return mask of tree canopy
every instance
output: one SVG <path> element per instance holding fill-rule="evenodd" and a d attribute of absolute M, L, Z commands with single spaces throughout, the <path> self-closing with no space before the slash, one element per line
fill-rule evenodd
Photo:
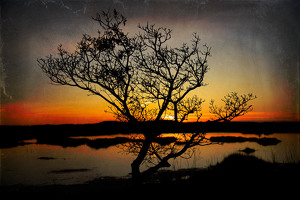
<path fill-rule="evenodd" d="M 76 50 L 72 53 L 68 52 L 59 44 L 57 55 L 50 55 L 45 58 L 38 59 L 39 66 L 47 75 L 53 83 L 78 87 L 100 97 L 106 101 L 109 105 L 110 110 L 118 120 L 129 121 L 147 121 L 152 120 L 157 121 L 163 119 L 166 115 L 171 113 L 175 121 L 182 121 L 186 119 L 189 114 L 200 111 L 203 100 L 197 96 L 188 97 L 188 94 L 194 90 L 205 85 L 204 81 L 204 77 L 208 70 L 208 59 L 210 55 L 210 48 L 205 44 L 201 45 L 199 36 L 195 33 L 192 36 L 191 45 L 183 44 L 179 47 L 173 48 L 167 45 L 171 37 L 172 30 L 162 27 L 147 24 L 144 26 L 138 25 L 139 33 L 132 35 L 123 31 L 122 27 L 126 26 L 127 19 L 115 10 L 104 12 L 93 18 L 100 26 L 97 36 L 91 36 L 85 33 L 80 42 L 77 43 Z"/>

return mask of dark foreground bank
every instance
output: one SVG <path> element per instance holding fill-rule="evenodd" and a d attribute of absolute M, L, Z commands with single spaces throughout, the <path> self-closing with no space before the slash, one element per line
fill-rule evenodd
<path fill-rule="evenodd" d="M 128 178 L 101 177 L 83 184 L 67 185 L 28 186 L 19 185 L 9 186 L 0 186 L 0 193 L 19 194 L 41 194 L 43 193 L 65 195 L 90 194 L 96 193 L 101 194 L 108 193 L 113 196 L 123 194 L 129 194 L 133 195 L 137 192 L 166 192 L 171 194 L 178 193 L 194 194 L 198 192 L 205 194 L 209 192 L 216 192 L 216 194 L 221 191 L 227 191 L 230 195 L 246 192 L 252 194 L 258 192 L 262 193 L 266 192 L 270 195 L 283 194 L 288 195 L 297 194 L 299 188 L 300 172 L 300 163 L 294 163 L 284 164 L 267 162 L 252 156 L 241 154 L 232 154 L 225 158 L 222 162 L 210 167 L 206 169 L 184 169 L 176 171 L 162 170 L 150 177 L 141 185 L 136 185 Z"/>

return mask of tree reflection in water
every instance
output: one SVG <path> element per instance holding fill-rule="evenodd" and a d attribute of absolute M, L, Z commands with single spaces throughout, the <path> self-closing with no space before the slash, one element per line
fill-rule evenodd
<path fill-rule="evenodd" d="M 136 159 L 132 162 L 131 166 L 132 172 L 132 178 L 135 183 L 140 183 L 163 167 L 170 167 L 169 160 L 179 157 L 188 159 L 193 155 L 194 149 L 193 147 L 198 146 L 204 146 L 212 144 L 210 140 L 205 137 L 205 133 L 180 133 L 176 134 L 172 137 L 165 137 L 159 133 L 154 134 L 148 133 L 142 135 L 138 135 L 132 136 L 131 141 L 127 143 L 121 144 L 118 147 L 127 153 L 136 155 Z M 140 170 L 142 164 L 144 164 L 148 167 L 143 171 Z"/>

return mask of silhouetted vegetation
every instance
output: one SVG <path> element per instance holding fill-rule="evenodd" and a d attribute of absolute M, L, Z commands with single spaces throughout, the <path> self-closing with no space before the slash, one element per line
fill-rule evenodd
<path fill-rule="evenodd" d="M 180 170 L 172 176 L 170 174 L 166 177 L 170 180 L 177 182 L 177 184 L 186 185 L 193 187 L 204 187 L 208 185 L 220 188 L 225 188 L 229 189 L 233 187 L 237 189 L 250 189 L 254 187 L 259 188 L 272 187 L 280 189 L 286 186 L 293 187 L 293 181 L 300 179 L 299 164 L 291 164 L 273 163 L 267 162 L 253 156 L 238 154 L 232 154 L 225 158 L 222 162 L 203 170 L 196 170 L 190 169 L 184 170 Z"/>
<path fill-rule="evenodd" d="M 40 67 L 53 83 L 77 87 L 101 98 L 108 103 L 110 110 L 118 120 L 132 122 L 155 121 L 171 118 L 176 122 L 182 122 L 187 119 L 190 114 L 195 114 L 199 122 L 201 115 L 201 104 L 205 101 L 196 95 L 189 98 L 189 94 L 199 88 L 205 86 L 204 79 L 205 75 L 208 71 L 208 60 L 211 48 L 205 44 L 201 45 L 199 36 L 194 32 L 189 44 L 184 42 L 180 47 L 171 47 L 168 43 L 172 37 L 172 30 L 164 27 L 157 27 L 148 23 L 144 26 L 138 24 L 139 32 L 132 35 L 123 31 L 122 27 L 126 25 L 127 19 L 116 10 L 97 13 L 93 20 L 99 23 L 100 28 L 96 37 L 84 34 L 82 40 L 77 43 L 75 52 L 71 53 L 63 49 L 62 45 L 58 45 L 58 52 L 56 56 L 51 55 L 37 60 Z M 257 97 L 252 94 L 242 95 L 232 92 L 223 98 L 224 106 L 217 106 L 211 101 L 210 110 L 216 117 L 215 121 L 229 121 L 252 110 L 252 106 L 247 103 Z"/>
<path fill-rule="evenodd" d="M 255 142 L 259 144 L 265 146 L 272 145 L 276 145 L 281 141 L 276 138 L 269 138 L 265 137 L 261 138 L 249 137 L 243 137 L 225 136 L 221 136 L 217 137 L 211 137 L 210 140 L 211 142 L 224 143 L 233 143 L 240 142 L 238 143 L 245 142 Z"/>

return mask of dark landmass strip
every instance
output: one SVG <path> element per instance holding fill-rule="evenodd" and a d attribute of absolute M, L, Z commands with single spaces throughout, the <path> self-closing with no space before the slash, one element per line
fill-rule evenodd
<path fill-rule="evenodd" d="M 111 121 L 105 121 L 95 124 L 76 124 L 54 125 L 44 125 L 22 126 L 0 126 L 0 137 L 23 137 L 26 139 L 36 138 L 38 136 L 84 136 L 107 135 L 119 134 L 140 133 L 152 131 L 164 133 L 177 133 L 200 132 L 208 133 L 209 132 L 234 132 L 260 134 L 283 133 L 300 133 L 300 122 L 261 122 L 263 123 L 255 122 L 203 122 L 177 123 L 173 121 L 146 122 L 134 123 Z"/>
<path fill-rule="evenodd" d="M 138 139 L 126 137 L 105 138 L 94 139 L 80 138 L 59 137 L 40 137 L 42 138 L 37 138 L 37 140 L 36 144 L 41 144 L 54 145 L 64 147 L 76 147 L 82 145 L 86 145 L 93 149 L 108 148 L 108 147 L 117 145 L 130 142 L 135 142 L 135 143 L 139 142 L 143 142 L 143 140 L 142 139 Z M 166 145 L 176 141 L 178 139 L 174 137 L 157 137 L 159 138 L 155 138 L 153 142 L 163 145 Z"/>
<path fill-rule="evenodd" d="M 53 145 L 64 147 L 77 147 L 81 145 L 86 145 L 91 148 L 95 149 L 106 148 L 113 146 L 130 142 L 139 143 L 137 142 L 142 142 L 145 140 L 138 138 L 123 137 L 105 138 L 92 139 L 82 138 L 58 137 L 38 137 L 36 143 L 36 144 L 40 144 Z M 276 145 L 281 142 L 281 141 L 276 138 L 270 137 L 254 138 L 256 137 L 244 137 L 238 136 L 240 137 L 228 136 L 215 136 L 209 138 L 211 142 L 220 144 L 227 143 L 255 142 L 263 146 Z M 158 137 L 152 141 L 161 145 L 167 145 L 172 143 L 176 143 L 178 145 L 183 145 L 187 144 L 183 141 L 179 141 L 176 137 Z M 17 146 L 19 145 L 15 142 L 8 146 L 7 144 L 3 146 L 0 145 L 0 148 L 5 148 L 14 147 L 13 145 Z M 37 159 L 45 160 L 56 159 L 51 157 L 40 157 Z M 24 144 L 30 144 L 29 142 Z"/>
<path fill-rule="evenodd" d="M 57 158 L 52 157 L 38 157 L 38 159 L 43 160 L 53 160 Z"/>
<path fill-rule="evenodd" d="M 276 138 L 269 138 L 265 137 L 261 138 L 249 137 L 250 138 L 245 137 L 241 137 L 227 136 L 218 136 L 216 137 L 211 137 L 210 140 L 211 142 L 226 143 L 234 143 L 251 142 L 255 142 L 263 146 L 276 145 L 281 142 L 281 141 Z"/>
<path fill-rule="evenodd" d="M 39 144 L 48 144 L 57 145 L 65 147 L 74 147 L 85 144 L 93 148 L 104 148 L 113 145 L 129 142 L 129 138 L 122 137 L 111 139 L 98 139 L 93 141 L 83 138 L 80 139 L 68 138 L 72 136 L 89 136 L 106 135 L 123 134 L 151 132 L 166 133 L 187 133 L 200 132 L 204 133 L 215 132 L 236 132 L 248 134 L 248 133 L 260 135 L 262 134 L 283 133 L 300 133 L 300 122 L 266 122 L 262 123 L 252 122 L 230 122 L 226 123 L 222 122 L 209 122 L 187 123 L 177 123 L 173 121 L 146 122 L 140 123 L 132 123 L 112 121 L 106 121 L 96 124 L 91 124 L 73 125 L 69 124 L 65 125 L 46 125 L 24 126 L 0 126 L 0 148 L 7 148 L 29 144 L 31 143 L 23 141 L 25 140 L 37 139 Z M 267 139 L 266 142 L 263 138 L 259 140 L 255 139 L 252 140 L 263 145 L 267 142 L 275 143 L 280 141 L 278 141 Z M 159 139 L 158 143 L 171 143 L 175 138 L 169 138 L 167 139 Z M 218 142 L 230 142 L 230 138 L 219 138 Z M 235 142 L 238 142 L 239 138 L 234 138 Z M 242 143 L 245 138 L 240 138 Z"/>

